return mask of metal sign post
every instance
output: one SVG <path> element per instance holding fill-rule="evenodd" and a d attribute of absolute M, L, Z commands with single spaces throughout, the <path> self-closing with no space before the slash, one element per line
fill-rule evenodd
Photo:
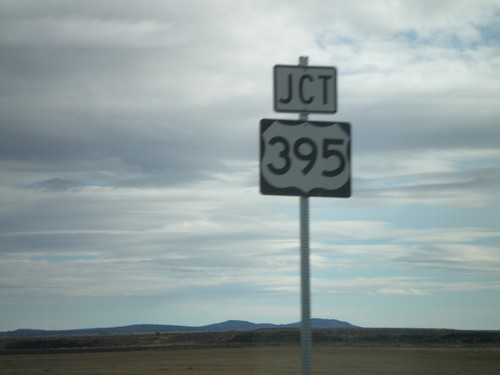
<path fill-rule="evenodd" d="M 301 341 L 302 363 L 302 375 L 311 375 L 312 342 L 311 327 L 310 290 L 310 270 L 309 247 L 309 197 L 300 197 L 300 231 L 301 253 Z"/>
<path fill-rule="evenodd" d="M 301 249 L 300 253 L 301 257 L 301 342 L 302 364 L 302 375 L 310 375 L 312 368 L 312 345 L 310 295 L 310 268 L 309 245 L 309 198 L 306 196 L 300 196 L 300 239 Z M 308 56 L 301 56 L 299 60 L 299 66 L 308 66 Z M 308 121 L 308 112 L 303 112 L 299 114 L 299 120 L 304 121 Z"/>

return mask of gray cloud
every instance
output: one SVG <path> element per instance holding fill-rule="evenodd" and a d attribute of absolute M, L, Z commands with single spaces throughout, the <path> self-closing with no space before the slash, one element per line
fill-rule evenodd
<path fill-rule="evenodd" d="M 78 190 L 82 189 L 86 184 L 82 181 L 74 180 L 59 178 L 54 178 L 50 179 L 37 182 L 31 185 L 31 187 L 37 190 L 48 191 L 71 191 Z"/>

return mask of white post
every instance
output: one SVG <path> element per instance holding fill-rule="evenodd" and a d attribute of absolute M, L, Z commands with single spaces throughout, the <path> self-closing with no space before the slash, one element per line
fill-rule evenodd
<path fill-rule="evenodd" d="M 307 196 L 300 196 L 300 232 L 301 254 L 301 343 L 302 365 L 302 375 L 311 375 L 312 371 L 312 346 L 311 323 L 310 290 L 310 270 L 309 247 L 309 201 Z M 301 56 L 299 59 L 299 66 L 308 66 L 308 56 Z M 299 113 L 299 120 L 304 121 L 308 121 L 308 112 Z"/>

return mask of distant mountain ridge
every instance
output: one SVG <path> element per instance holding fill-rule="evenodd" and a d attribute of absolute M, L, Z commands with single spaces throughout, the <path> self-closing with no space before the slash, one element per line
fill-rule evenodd
<path fill-rule="evenodd" d="M 287 328 L 291 329 L 300 328 L 301 324 L 300 322 L 286 324 L 254 323 L 248 321 L 234 320 L 230 320 L 222 322 L 203 326 L 189 326 L 173 325 L 151 324 L 140 324 L 117 327 L 80 329 L 59 330 L 21 329 L 5 332 L 1 332 L 0 336 L 17 337 L 36 336 L 59 335 L 69 336 L 84 335 L 106 335 L 129 334 L 156 333 L 181 332 L 218 332 L 241 331 L 249 331 L 261 329 L 266 329 Z M 311 327 L 316 329 L 327 328 L 360 328 L 347 322 L 333 319 L 323 319 L 313 318 L 311 321 Z"/>

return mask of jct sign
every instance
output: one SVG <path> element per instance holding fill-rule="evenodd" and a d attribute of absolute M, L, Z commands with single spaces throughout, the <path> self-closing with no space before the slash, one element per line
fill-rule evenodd
<path fill-rule="evenodd" d="M 341 122 L 298 121 L 263 119 L 260 124 L 260 186 L 262 194 L 335 197 L 351 197 L 351 157 L 350 148 L 351 132 L 349 123 Z"/>
<path fill-rule="evenodd" d="M 321 113 L 335 113 L 337 109 L 336 80 L 336 69 L 332 67 L 308 66 L 286 65 L 274 65 L 274 109 L 278 112 L 298 112 Z"/>

